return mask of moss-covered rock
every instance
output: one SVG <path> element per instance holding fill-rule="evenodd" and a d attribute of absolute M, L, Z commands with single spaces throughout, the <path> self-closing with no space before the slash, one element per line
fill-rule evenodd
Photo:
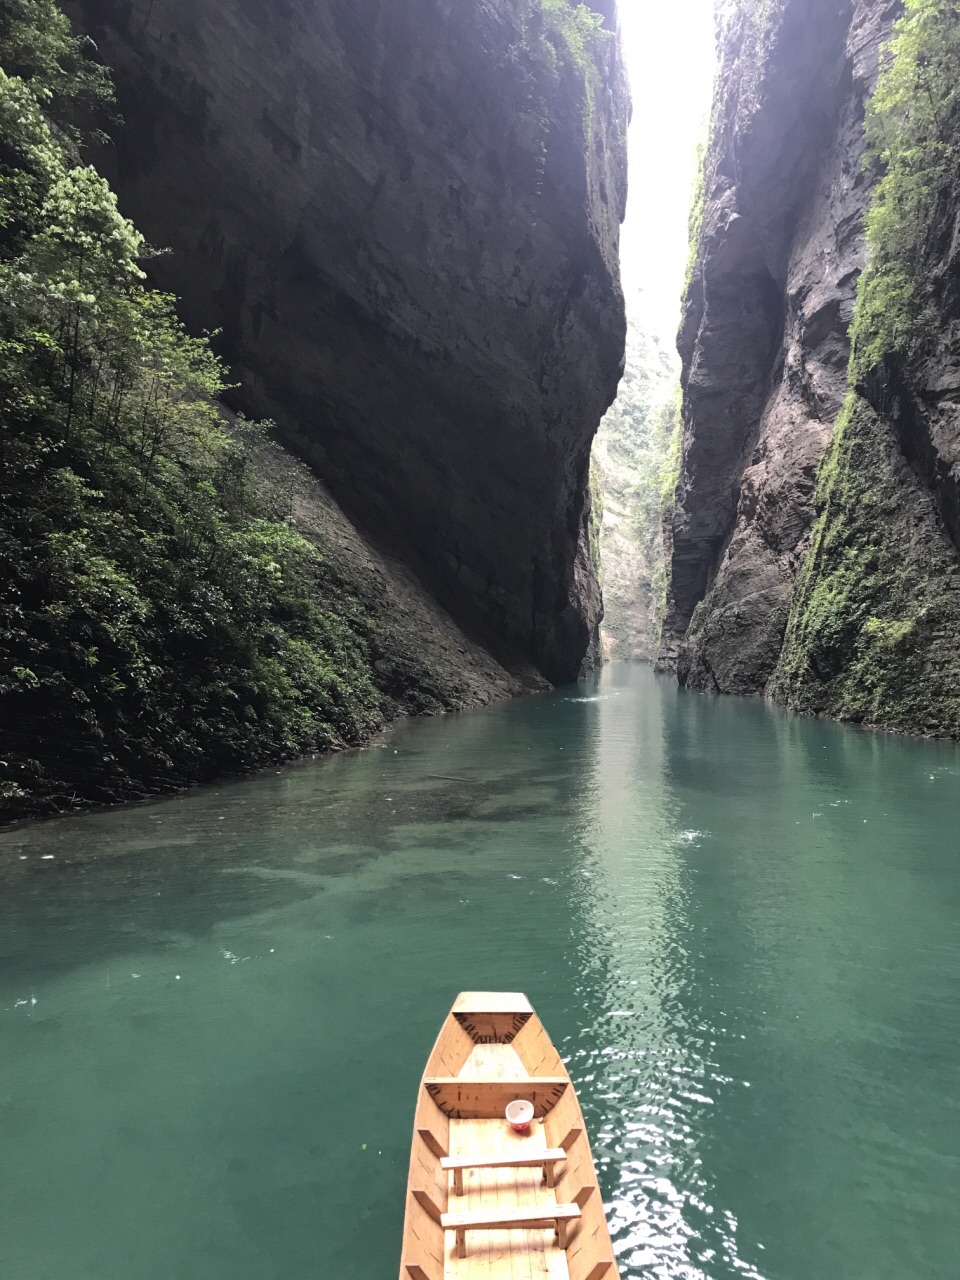
<path fill-rule="evenodd" d="M 908 0 L 867 117 L 867 133 L 882 173 L 867 216 L 868 265 L 860 281 L 853 327 L 847 401 L 819 472 L 816 493 L 818 516 L 807 558 L 797 583 L 784 648 L 769 691 L 792 707 L 909 731 L 960 737 L 960 505 L 958 499 L 960 369 L 957 219 L 960 214 L 960 12 L 939 0 Z"/>
<path fill-rule="evenodd" d="M 934 497 L 906 461 L 892 428 L 862 397 L 851 394 L 820 475 L 817 499 L 822 509 L 814 530 L 812 547 L 800 577 L 781 658 L 771 686 L 773 696 L 794 709 L 887 728 L 960 737 L 960 569 L 955 548 L 944 527 Z"/>

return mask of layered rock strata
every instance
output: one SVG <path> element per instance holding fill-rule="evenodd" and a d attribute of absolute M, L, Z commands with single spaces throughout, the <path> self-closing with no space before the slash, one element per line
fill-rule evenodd
<path fill-rule="evenodd" d="M 199 0 L 75 0 L 71 14 L 115 72 L 121 127 L 103 161 L 125 211 L 156 244 L 173 250 L 150 267 L 156 282 L 179 296 L 190 327 L 220 330 L 219 347 L 235 376 L 234 408 L 276 421 L 280 438 L 319 474 L 357 528 L 409 568 L 457 622 L 510 666 L 532 665 L 554 682 L 575 678 L 596 634 L 600 603 L 587 548 L 589 443 L 619 379 L 625 331 L 616 252 L 625 196 L 624 136 L 628 103 L 615 33 L 567 42 L 563 30 L 575 17 L 533 0 Z"/>
<path fill-rule="evenodd" d="M 873 180 L 862 166 L 864 104 L 876 80 L 880 50 L 899 8 L 879 0 L 784 0 L 756 11 L 740 4 L 721 28 L 719 71 L 704 176 L 704 211 L 679 339 L 683 368 L 683 462 L 669 534 L 670 584 L 661 658 L 690 687 L 736 693 L 763 692 L 780 655 L 796 575 L 809 543 L 815 474 L 846 392 L 849 326 L 864 254 L 863 218 Z"/>

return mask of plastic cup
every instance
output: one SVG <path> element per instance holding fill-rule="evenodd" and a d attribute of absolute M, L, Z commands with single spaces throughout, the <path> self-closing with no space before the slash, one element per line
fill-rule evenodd
<path fill-rule="evenodd" d="M 515 1132 L 524 1133 L 528 1131 L 534 1114 L 534 1107 L 530 1101 L 519 1099 L 510 1102 L 506 1107 L 505 1114 L 507 1120 Z"/>

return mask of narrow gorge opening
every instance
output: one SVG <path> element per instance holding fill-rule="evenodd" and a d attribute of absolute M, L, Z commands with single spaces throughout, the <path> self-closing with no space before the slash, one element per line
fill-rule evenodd
<path fill-rule="evenodd" d="M 633 107 L 628 146 L 629 177 L 626 219 L 621 230 L 621 273 L 628 323 L 624 372 L 616 400 L 602 420 L 594 443 L 592 495 L 602 510 L 598 521 L 604 612 L 600 635 L 605 660 L 657 660 L 666 604 L 667 576 L 664 553 L 664 518 L 671 504 L 680 469 L 680 363 L 676 346 L 685 276 L 689 276 L 702 206 L 702 162 L 708 131 L 716 58 L 713 0 L 681 0 L 665 6 L 622 5 L 621 22 Z"/>
<path fill-rule="evenodd" d="M 194 0 L 0 0 L 0 1124 L 0 1280 L 651 1280 L 944 1280 L 957 1274 L 960 996 L 957 806 L 960 758 L 960 5 L 942 0 Z"/>

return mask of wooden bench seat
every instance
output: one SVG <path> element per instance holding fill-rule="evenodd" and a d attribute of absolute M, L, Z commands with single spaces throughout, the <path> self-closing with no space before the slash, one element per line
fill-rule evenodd
<path fill-rule="evenodd" d="M 495 1230 L 540 1229 L 554 1227 L 560 1248 L 567 1249 L 569 1223 L 582 1217 L 579 1204 L 565 1204 L 548 1205 L 484 1210 L 461 1213 L 445 1213 L 441 1215 L 441 1227 L 456 1232 L 457 1254 L 460 1259 L 466 1257 L 466 1231 L 471 1230 Z"/>
<path fill-rule="evenodd" d="M 450 1119 L 484 1119 L 503 1118 L 507 1103 L 523 1099 L 532 1102 L 535 1116 L 540 1119 L 550 1112 L 565 1092 L 570 1080 L 564 1077 L 527 1077 L 520 1079 L 481 1079 L 458 1076 L 454 1077 L 424 1077 L 424 1087 L 439 1109 Z"/>
<path fill-rule="evenodd" d="M 471 1169 L 502 1169 L 543 1167 L 544 1180 L 548 1188 L 555 1186 L 554 1164 L 567 1158 L 567 1152 L 561 1148 L 549 1148 L 522 1154 L 518 1153 L 501 1156 L 477 1156 L 445 1157 L 440 1160 L 441 1166 L 444 1170 L 454 1172 L 454 1195 L 463 1196 L 463 1171 Z"/>

